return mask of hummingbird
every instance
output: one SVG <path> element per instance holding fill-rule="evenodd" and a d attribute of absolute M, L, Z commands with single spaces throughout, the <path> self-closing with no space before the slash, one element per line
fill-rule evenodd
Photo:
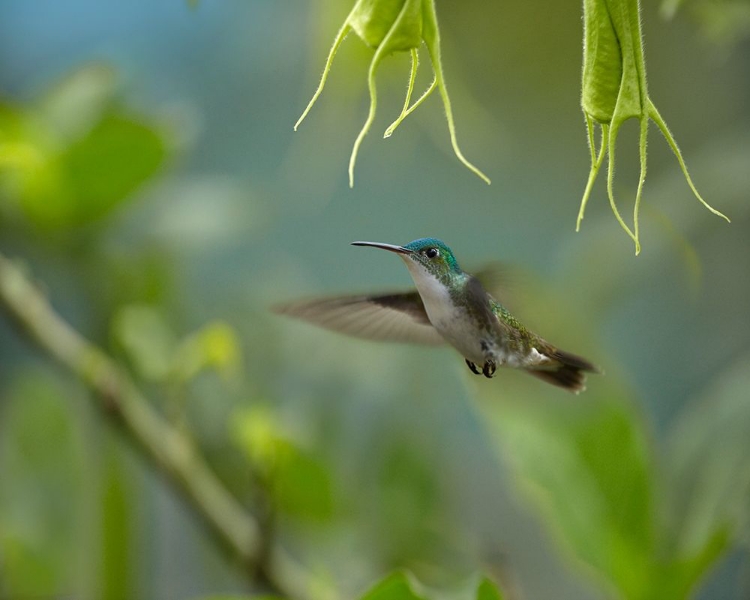
<path fill-rule="evenodd" d="M 599 369 L 586 359 L 559 349 L 525 327 L 497 300 L 488 292 L 478 278 L 462 270 L 450 248 L 440 240 L 433 238 L 421 238 L 402 246 L 376 242 L 356 241 L 351 245 L 378 248 L 397 254 L 404 262 L 416 286 L 416 290 L 397 293 L 343 296 L 309 300 L 276 306 L 274 312 L 304 320 L 330 330 L 370 340 L 453 346 L 464 358 L 467 366 L 474 374 L 492 378 L 499 366 L 521 369 L 546 382 L 576 393 L 585 390 L 585 373 L 600 373 Z"/>

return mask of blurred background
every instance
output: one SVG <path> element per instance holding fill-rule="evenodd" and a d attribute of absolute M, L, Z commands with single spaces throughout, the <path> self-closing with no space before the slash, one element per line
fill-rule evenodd
<path fill-rule="evenodd" d="M 340 50 L 323 94 L 296 134 L 292 128 L 316 87 L 329 46 L 352 4 L 343 0 L 107 3 L 1 0 L 0 5 L 0 252 L 21 264 L 67 321 L 121 363 L 169 424 L 195 441 L 225 486 L 254 514 L 272 514 L 272 538 L 310 574 L 309 598 L 355 598 L 393 569 L 407 569 L 435 595 L 469 597 L 478 573 L 492 577 L 511 599 L 696 598 L 707 600 L 750 598 L 749 526 L 750 502 L 750 51 L 748 2 L 686 1 L 672 20 L 664 20 L 658 3 L 644 2 L 643 22 L 651 97 L 667 121 L 705 199 L 732 219 L 731 225 L 710 214 L 694 199 L 658 129 L 651 128 L 639 258 L 612 215 L 600 180 L 579 233 L 573 229 L 590 162 L 580 105 L 581 7 L 562 2 L 438 2 L 445 74 L 463 153 L 493 179 L 488 187 L 461 165 L 451 151 L 442 105 L 435 94 L 386 141 L 381 134 L 400 111 L 409 71 L 408 54 L 387 57 L 380 68 L 378 116 L 360 151 L 353 190 L 345 174 L 352 143 L 367 114 L 366 72 L 373 52 L 352 34 Z M 264 590 L 204 528 L 181 496 L 99 409 L 84 385 L 37 350 L 4 313 L 0 319 L 0 598 L 193 598 Z M 360 239 L 402 244 L 428 235 L 448 242 L 467 271 L 495 259 L 515 265 L 511 306 L 522 321 L 559 346 L 590 358 L 606 371 L 577 398 L 520 373 L 501 371 L 492 381 L 474 377 L 454 351 L 362 342 L 274 316 L 269 306 L 300 297 L 409 287 L 410 276 L 396 257 L 348 245 Z M 629 216 L 637 180 L 637 123 L 628 123 L 620 139 L 615 191 Z M 429 61 L 424 58 L 417 89 L 430 83 Z"/>

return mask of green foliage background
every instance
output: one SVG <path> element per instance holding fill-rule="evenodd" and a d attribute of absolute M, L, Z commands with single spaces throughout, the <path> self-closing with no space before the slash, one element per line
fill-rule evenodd
<path fill-rule="evenodd" d="M 747 550 L 750 483 L 750 319 L 750 224 L 747 199 L 750 188 L 750 57 L 742 19 L 718 36 L 718 3 L 689 2 L 667 23 L 650 3 L 643 7 L 649 89 L 676 137 L 704 198 L 733 219 L 731 226 L 710 216 L 694 201 L 666 145 L 652 132 L 641 225 L 644 250 L 638 259 L 609 212 L 603 187 L 594 190 L 581 234 L 572 231 L 590 160 L 580 110 L 581 8 L 562 2 L 438 2 L 445 74 L 463 149 L 494 181 L 488 188 L 458 163 L 450 150 L 441 105 L 434 97 L 405 121 L 390 140 L 369 135 L 360 150 L 356 187 L 349 191 L 345 163 L 367 107 L 365 73 L 372 53 L 354 37 L 343 45 L 325 92 L 297 134 L 291 127 L 314 89 L 331 39 L 351 6 L 344 1 L 133 3 L 107 8 L 92 0 L 35 4 L 4 0 L 0 13 L 0 253 L 20 259 L 65 319 L 122 363 L 161 413 L 196 442 L 222 481 L 310 575 L 310 598 L 498 598 L 495 581 L 508 599 L 745 599 L 750 593 Z M 0 598 L 238 598 L 271 591 L 218 546 L 178 495 L 89 400 L 84 387 L 40 354 L 4 316 L 0 319 Z M 429 234 L 450 243 L 466 269 L 494 258 L 519 265 L 511 303 L 521 319 L 559 345 L 592 358 L 606 370 L 577 398 L 518 373 L 502 371 L 493 381 L 473 377 L 452 351 L 362 343 L 271 316 L 271 303 L 307 295 L 405 287 L 410 281 L 399 260 L 347 246 L 355 238 L 402 243 Z M 400 111 L 409 65 L 407 54 L 386 58 L 379 69 L 380 103 L 373 133 L 384 129 Z M 637 127 L 624 127 L 617 176 L 625 199 L 637 183 Z"/>

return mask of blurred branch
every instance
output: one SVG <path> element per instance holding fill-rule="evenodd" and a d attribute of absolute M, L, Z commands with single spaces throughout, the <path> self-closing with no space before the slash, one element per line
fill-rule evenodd
<path fill-rule="evenodd" d="M 156 468 L 169 477 L 183 496 L 235 557 L 244 565 L 248 572 L 268 585 L 273 591 L 297 597 L 308 596 L 309 590 L 306 572 L 290 558 L 276 550 L 270 558 L 267 552 L 268 540 L 264 540 L 259 522 L 245 510 L 213 473 L 189 438 L 173 427 L 154 410 L 132 380 L 108 355 L 85 339 L 57 314 L 39 289 L 33 285 L 20 267 L 0 254 L 0 306 L 40 348 L 74 373 L 93 391 L 100 407 L 108 417 L 120 423 L 128 436 L 139 445 Z"/>

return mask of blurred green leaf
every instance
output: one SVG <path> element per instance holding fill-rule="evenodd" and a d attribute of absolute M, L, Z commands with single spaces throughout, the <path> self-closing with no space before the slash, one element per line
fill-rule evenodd
<path fill-rule="evenodd" d="M 308 451 L 302 448 L 283 428 L 282 424 L 269 408 L 261 406 L 236 410 L 231 420 L 231 436 L 264 481 L 273 500 L 274 508 L 284 514 L 309 520 L 327 520 L 334 514 L 333 486 L 330 472 L 325 464 Z"/>
<path fill-rule="evenodd" d="M 657 562 L 652 571 L 653 579 L 651 586 L 652 593 L 650 597 L 655 599 L 662 598 L 690 598 L 695 587 L 726 549 L 729 542 L 728 529 L 720 528 L 715 531 L 714 535 L 704 541 L 704 545 L 690 553 L 683 553 L 675 552 L 674 548 L 663 552 L 661 561 Z"/>
<path fill-rule="evenodd" d="M 196 600 L 283 600 L 282 596 L 266 595 L 245 595 L 223 594 L 215 595 L 203 596 L 193 599 Z"/>
<path fill-rule="evenodd" d="M 439 476 L 434 464 L 417 445 L 411 443 L 406 435 L 384 449 L 378 468 L 376 484 L 368 493 L 374 506 L 370 506 L 369 511 L 379 515 L 374 525 L 378 528 L 373 534 L 372 543 L 378 546 L 392 564 L 404 564 L 416 557 L 427 559 L 437 546 L 441 546 L 455 532 L 447 525 L 448 517 L 441 511 Z M 444 523 L 436 532 L 430 523 Z M 384 523 L 388 524 L 386 530 L 381 530 Z"/>
<path fill-rule="evenodd" d="M 240 343 L 235 332 L 228 324 L 218 321 L 212 322 L 179 342 L 167 322 L 161 310 L 154 306 L 143 304 L 131 304 L 120 309 L 113 318 L 112 327 L 114 338 L 124 350 L 130 362 L 140 377 L 153 381 L 186 383 L 206 369 L 213 369 L 228 380 L 239 376 L 241 359 Z"/>
<path fill-rule="evenodd" d="M 156 130 L 144 123 L 118 114 L 109 114 L 97 123 L 88 134 L 73 143 L 58 155 L 50 158 L 47 172 L 38 173 L 39 177 L 48 176 L 43 185 L 37 186 L 31 178 L 22 199 L 24 209 L 34 221 L 51 226 L 63 226 L 91 222 L 107 214 L 146 180 L 154 174 L 166 155 L 166 148 L 163 140 Z M 49 204 L 57 204 L 58 210 L 50 213 Z"/>
<path fill-rule="evenodd" d="M 174 360 L 174 369 L 181 380 L 190 380 L 206 368 L 215 370 L 227 379 L 236 378 L 240 371 L 241 357 L 240 343 L 237 335 L 232 327 L 222 321 L 216 321 L 208 324 L 184 340 L 177 351 Z"/>
<path fill-rule="evenodd" d="M 258 405 L 236 411 L 231 420 L 231 429 L 230 433 L 234 441 L 244 452 L 251 463 L 257 468 L 265 472 L 271 471 L 274 467 L 274 463 L 276 459 L 276 445 L 280 436 L 280 425 L 269 407 L 262 405 Z"/>
<path fill-rule="evenodd" d="M 728 532 L 746 529 L 750 521 L 750 506 L 747 501 L 750 490 L 750 435 L 750 404 L 747 400 L 750 387 L 750 355 L 745 355 L 718 376 L 717 380 L 685 411 L 670 433 L 667 442 L 667 459 L 666 472 L 670 502 L 666 515 L 668 534 L 673 546 L 672 551 L 686 561 L 700 561 L 706 554 L 715 556 L 728 542 Z"/>
<path fill-rule="evenodd" d="M 499 407 L 495 421 L 508 457 L 522 489 L 534 499 L 547 523 L 574 556 L 590 566 L 629 599 L 687 598 L 727 545 L 730 515 L 746 520 L 750 472 L 745 459 L 750 451 L 750 410 L 744 400 L 750 387 L 750 360 L 746 360 L 729 375 L 695 414 L 684 419 L 674 435 L 668 471 L 672 473 L 656 493 L 655 474 L 652 466 L 655 460 L 642 420 L 623 399 L 569 404 L 509 404 Z M 669 526 L 663 527 L 656 515 L 664 515 Z M 717 437 L 722 436 L 722 444 L 716 444 Z"/>
<path fill-rule="evenodd" d="M 82 66 L 64 77 L 50 88 L 42 97 L 37 112 L 47 127 L 61 140 L 72 141 L 88 133 L 112 106 L 118 82 L 117 74 L 114 68 L 104 63 L 90 63 Z"/>
<path fill-rule="evenodd" d="M 139 565 L 134 559 L 133 548 L 137 543 L 137 537 L 133 531 L 132 524 L 136 510 L 133 494 L 134 481 L 129 478 L 116 444 L 109 440 L 103 451 L 102 472 L 102 481 L 99 501 L 101 508 L 99 517 L 101 522 L 100 530 L 101 534 L 97 570 L 102 600 L 115 600 L 136 596 L 135 590 Z"/>
<path fill-rule="evenodd" d="M 500 590 L 493 581 L 486 577 L 484 577 L 479 584 L 477 591 L 477 600 L 503 600 L 504 596 Z"/>
<path fill-rule="evenodd" d="M 134 304 L 122 308 L 116 313 L 112 323 L 112 329 L 115 339 L 122 347 L 138 375 L 146 380 L 161 381 L 167 378 L 171 371 L 177 345 L 177 341 L 160 310 L 152 306 L 139 304 Z"/>
<path fill-rule="evenodd" d="M 130 115 L 113 103 L 114 73 L 109 69 L 100 65 L 84 67 L 53 87 L 38 106 L 20 108 L 0 104 L 0 183 L 14 207 L 6 212 L 25 215 L 27 220 L 43 230 L 62 229 L 92 222 L 102 218 L 130 196 L 138 187 L 155 174 L 167 155 L 167 143 L 159 129 L 142 118 Z"/>
<path fill-rule="evenodd" d="M 54 593 L 60 584 L 62 577 L 58 563 L 50 550 L 42 545 L 11 532 L 0 538 L 0 555 L 3 559 L 0 565 L 2 569 L 4 585 L 0 589 L 12 590 L 11 594 L 16 594 L 20 597 L 35 596 L 45 597 Z"/>
<path fill-rule="evenodd" d="M 389 575 L 377 583 L 359 599 L 362 600 L 424 600 L 423 596 L 414 591 L 412 579 L 406 572 L 398 571 Z"/>
<path fill-rule="evenodd" d="M 17 185 L 18 174 L 36 168 L 42 161 L 44 157 L 28 130 L 28 123 L 21 109 L 11 105 L 0 102 L 0 201 L 4 200 L 2 194 L 4 188 L 13 189 Z M 0 205 L 0 209 L 8 208 Z"/>
<path fill-rule="evenodd" d="M 652 491 L 653 477 L 649 463 L 651 453 L 641 421 L 623 401 L 600 401 L 576 405 L 515 405 L 512 410 L 503 410 L 497 421 L 508 459 L 513 465 L 520 484 L 535 500 L 551 528 L 556 531 L 575 556 L 591 566 L 617 586 L 630 599 L 643 597 L 650 585 L 650 564 L 653 547 Z"/>
<path fill-rule="evenodd" d="M 3 170 L 18 170 L 32 167 L 39 162 L 40 156 L 34 147 L 28 144 L 20 143 L 12 143 L 8 142 L 4 143 L 0 142 L 0 176 Z"/>
<path fill-rule="evenodd" d="M 79 512 L 82 450 L 78 431 L 67 401 L 65 389 L 59 381 L 40 370 L 22 372 L 8 385 L 0 388 L 0 482 L 0 591 L 14 598 L 54 596 L 71 584 L 76 559 L 80 557 L 75 549 L 84 547 L 83 541 L 73 545 L 75 533 L 81 525 Z"/>
<path fill-rule="evenodd" d="M 100 272 L 106 271 L 107 276 L 99 278 L 95 284 L 102 305 L 112 307 L 135 305 L 168 305 L 173 286 L 174 275 L 169 257 L 157 249 L 144 247 L 137 252 L 131 249 L 125 254 L 118 253 L 112 254 L 103 253 L 94 258 L 92 267 Z"/>
<path fill-rule="evenodd" d="M 334 508 L 331 476 L 327 467 L 317 458 L 291 443 L 279 443 L 278 448 L 278 460 L 273 489 L 278 509 L 287 514 L 311 520 L 327 520 L 333 516 Z"/>

